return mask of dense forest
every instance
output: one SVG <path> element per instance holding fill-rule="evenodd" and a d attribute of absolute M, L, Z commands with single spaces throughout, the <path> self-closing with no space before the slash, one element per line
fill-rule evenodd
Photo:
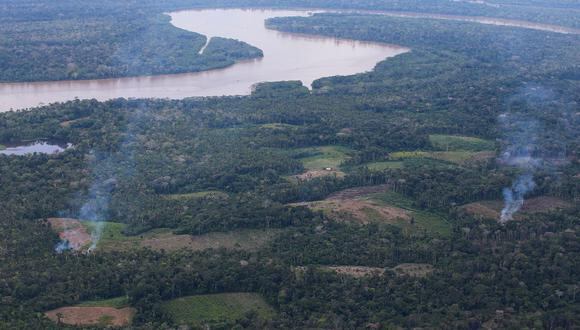
<path fill-rule="evenodd" d="M 70 328 L 47 318 L 45 311 L 118 297 L 136 311 L 129 329 L 174 329 L 181 325 L 221 329 L 294 328 L 352 329 L 366 328 L 519 329 L 574 329 L 580 326 L 580 115 L 579 36 L 471 23 L 352 14 L 318 14 L 311 17 L 269 19 L 267 26 L 277 30 L 398 44 L 410 47 L 413 51 L 379 63 L 373 71 L 350 76 L 321 78 L 309 90 L 297 81 L 258 84 L 250 96 L 194 98 L 179 100 L 78 100 L 0 114 L 0 146 L 39 140 L 69 143 L 73 146 L 58 154 L 0 155 L 0 329 Z M 242 42 L 215 38 L 201 57 L 197 53 L 206 37 L 172 28 L 160 11 L 208 5 L 205 1 L 133 2 L 104 1 L 80 6 L 81 1 L 0 1 L 3 37 L 0 41 L 0 79 L 5 80 L 76 79 L 202 70 L 232 64 L 232 52 L 247 57 L 261 56 L 260 51 Z M 278 5 L 349 7 L 512 17 L 575 26 L 573 1 L 489 1 L 520 10 L 503 10 L 466 2 L 320 1 L 278 1 Z M 273 311 L 267 318 L 251 311 L 232 319 L 225 315 L 198 323 L 183 322 L 168 305 L 178 298 L 243 292 L 258 294 Z M 87 229 L 102 236 L 94 251 L 55 250 L 61 241 L 51 218 L 79 218 Z M 253 249 L 217 242 L 202 249 L 138 244 L 187 238 L 188 244 L 204 237 L 233 237 L 249 231 L 270 237 Z M 504 225 L 498 222 L 505 190 L 527 174 L 534 183 L 520 212 Z M 217 1 L 210 6 L 266 5 L 270 2 Z M 354 268 L 377 271 L 361 277 L 342 270 Z M 44 67 L 33 60 L 41 55 Z M 101 233 L 95 229 L 106 221 Z"/>
<path fill-rule="evenodd" d="M 202 54 L 198 54 L 207 41 L 205 36 L 181 30 L 170 25 L 168 16 L 149 17 L 143 15 L 121 18 L 115 14 L 88 19 L 77 17 L 66 19 L 17 22 L 4 22 L 2 30 L 4 38 L 1 43 L 0 81 L 72 80 L 77 79 L 91 79 L 171 73 L 193 72 L 225 67 L 231 65 L 237 61 L 264 56 L 260 50 L 242 42 L 221 38 L 212 38 Z"/>

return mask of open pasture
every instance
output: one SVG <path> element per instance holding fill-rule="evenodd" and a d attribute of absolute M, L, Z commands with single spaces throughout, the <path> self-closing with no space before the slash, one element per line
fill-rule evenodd
<path fill-rule="evenodd" d="M 271 319 L 275 313 L 274 309 L 259 295 L 254 293 L 223 293 L 221 294 L 197 295 L 179 298 L 162 303 L 163 310 L 167 312 L 175 323 L 185 325 L 196 326 L 198 327 L 211 324 L 238 320 L 243 318 L 247 312 L 254 312 L 262 319 Z"/>

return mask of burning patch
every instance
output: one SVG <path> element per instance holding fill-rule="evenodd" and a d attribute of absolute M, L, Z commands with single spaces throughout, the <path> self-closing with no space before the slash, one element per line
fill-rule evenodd
<path fill-rule="evenodd" d="M 85 227 L 78 219 L 62 218 L 49 218 L 48 221 L 55 232 L 57 232 L 61 240 L 55 249 L 58 252 L 62 252 L 66 250 L 81 251 L 92 244 L 92 238 Z"/>

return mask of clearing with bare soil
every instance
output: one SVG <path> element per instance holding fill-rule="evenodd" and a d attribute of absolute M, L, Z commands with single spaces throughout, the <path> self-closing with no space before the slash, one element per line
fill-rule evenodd
<path fill-rule="evenodd" d="M 91 236 L 88 232 L 86 227 L 77 219 L 63 218 L 51 218 L 47 219 L 50 224 L 52 228 L 59 236 L 62 241 L 68 241 L 71 249 L 75 251 L 79 251 L 88 245 L 92 243 Z"/>
<path fill-rule="evenodd" d="M 363 224 L 367 224 L 373 222 L 380 222 L 391 223 L 401 221 L 410 221 L 410 216 L 406 210 L 395 207 L 380 205 L 371 201 L 352 199 L 341 200 L 335 199 L 328 199 L 323 201 L 291 204 L 295 206 L 306 206 L 314 210 L 321 211 L 325 213 L 332 218 L 338 221 L 355 221 Z"/>
<path fill-rule="evenodd" d="M 45 315 L 54 322 L 68 325 L 81 326 L 90 326 L 107 327 L 111 326 L 118 327 L 122 327 L 130 325 L 132 319 L 136 312 L 135 308 L 129 308 L 129 307 L 120 309 L 109 307 L 64 307 L 45 312 Z"/>
<path fill-rule="evenodd" d="M 305 206 L 315 210 L 322 211 L 332 218 L 338 221 L 355 221 L 363 224 L 367 224 L 373 222 L 383 222 L 387 223 L 406 222 L 410 221 L 411 217 L 408 211 L 400 208 L 379 203 L 370 199 L 365 199 L 361 197 L 385 191 L 389 188 L 385 185 L 378 185 L 376 186 L 360 187 L 343 190 L 330 195 L 327 199 L 320 201 L 290 204 L 294 206 Z"/>

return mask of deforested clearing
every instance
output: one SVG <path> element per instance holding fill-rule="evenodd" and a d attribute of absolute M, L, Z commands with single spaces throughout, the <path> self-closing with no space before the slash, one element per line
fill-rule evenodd
<path fill-rule="evenodd" d="M 130 325 L 136 310 L 128 307 L 120 309 L 109 307 L 64 307 L 45 312 L 45 314 L 48 318 L 57 323 L 62 324 L 78 326 L 117 327 L 124 327 Z"/>
<path fill-rule="evenodd" d="M 276 236 L 281 231 L 276 229 L 264 230 L 241 230 L 225 233 L 211 233 L 197 236 L 187 235 L 175 235 L 170 233 L 160 234 L 142 240 L 140 245 L 155 250 L 173 250 L 186 249 L 194 251 L 200 251 L 210 249 L 217 249 L 222 248 L 234 250 L 239 250 L 254 251 L 263 246 Z"/>
<path fill-rule="evenodd" d="M 397 207 L 386 205 L 367 199 L 361 198 L 367 195 L 387 191 L 388 185 L 378 185 L 376 186 L 360 187 L 347 189 L 334 193 L 324 200 L 320 201 L 291 204 L 295 206 L 306 206 L 314 210 L 322 211 L 334 220 L 349 222 L 358 222 L 363 224 L 367 224 L 373 222 L 382 222 L 389 223 L 410 221 L 411 217 L 407 211 Z"/>
<path fill-rule="evenodd" d="M 68 241 L 70 248 L 76 251 L 78 251 L 82 249 L 91 243 L 91 236 L 88 232 L 86 227 L 80 221 L 76 219 L 64 218 L 51 218 L 47 219 L 51 226 L 54 231 L 58 233 L 59 236 L 62 241 Z"/>
<path fill-rule="evenodd" d="M 242 318 L 250 312 L 255 312 L 260 319 L 270 319 L 275 315 L 275 311 L 260 295 L 253 293 L 224 293 L 220 294 L 199 295 L 179 298 L 162 303 L 162 308 L 172 319 L 176 324 L 185 325 L 190 325 L 199 327 L 208 324 L 227 321 L 234 321 Z"/>
<path fill-rule="evenodd" d="M 373 222 L 388 222 L 405 221 L 410 220 L 410 216 L 405 210 L 394 207 L 377 205 L 369 201 L 353 199 L 339 200 L 328 199 L 323 201 L 294 204 L 295 205 L 303 205 L 315 210 L 322 211 L 332 218 L 338 221 L 355 222 L 366 224 Z"/>
<path fill-rule="evenodd" d="M 561 209 L 567 209 L 573 207 L 573 204 L 559 198 L 548 196 L 542 196 L 533 198 L 525 200 L 521 210 L 514 218 L 516 220 L 522 220 L 528 215 L 538 213 L 544 213 Z M 461 207 L 461 209 L 469 214 L 477 216 L 484 219 L 499 219 L 502 209 L 504 205 L 503 201 L 496 200 L 494 201 L 483 201 L 467 204 Z"/>

